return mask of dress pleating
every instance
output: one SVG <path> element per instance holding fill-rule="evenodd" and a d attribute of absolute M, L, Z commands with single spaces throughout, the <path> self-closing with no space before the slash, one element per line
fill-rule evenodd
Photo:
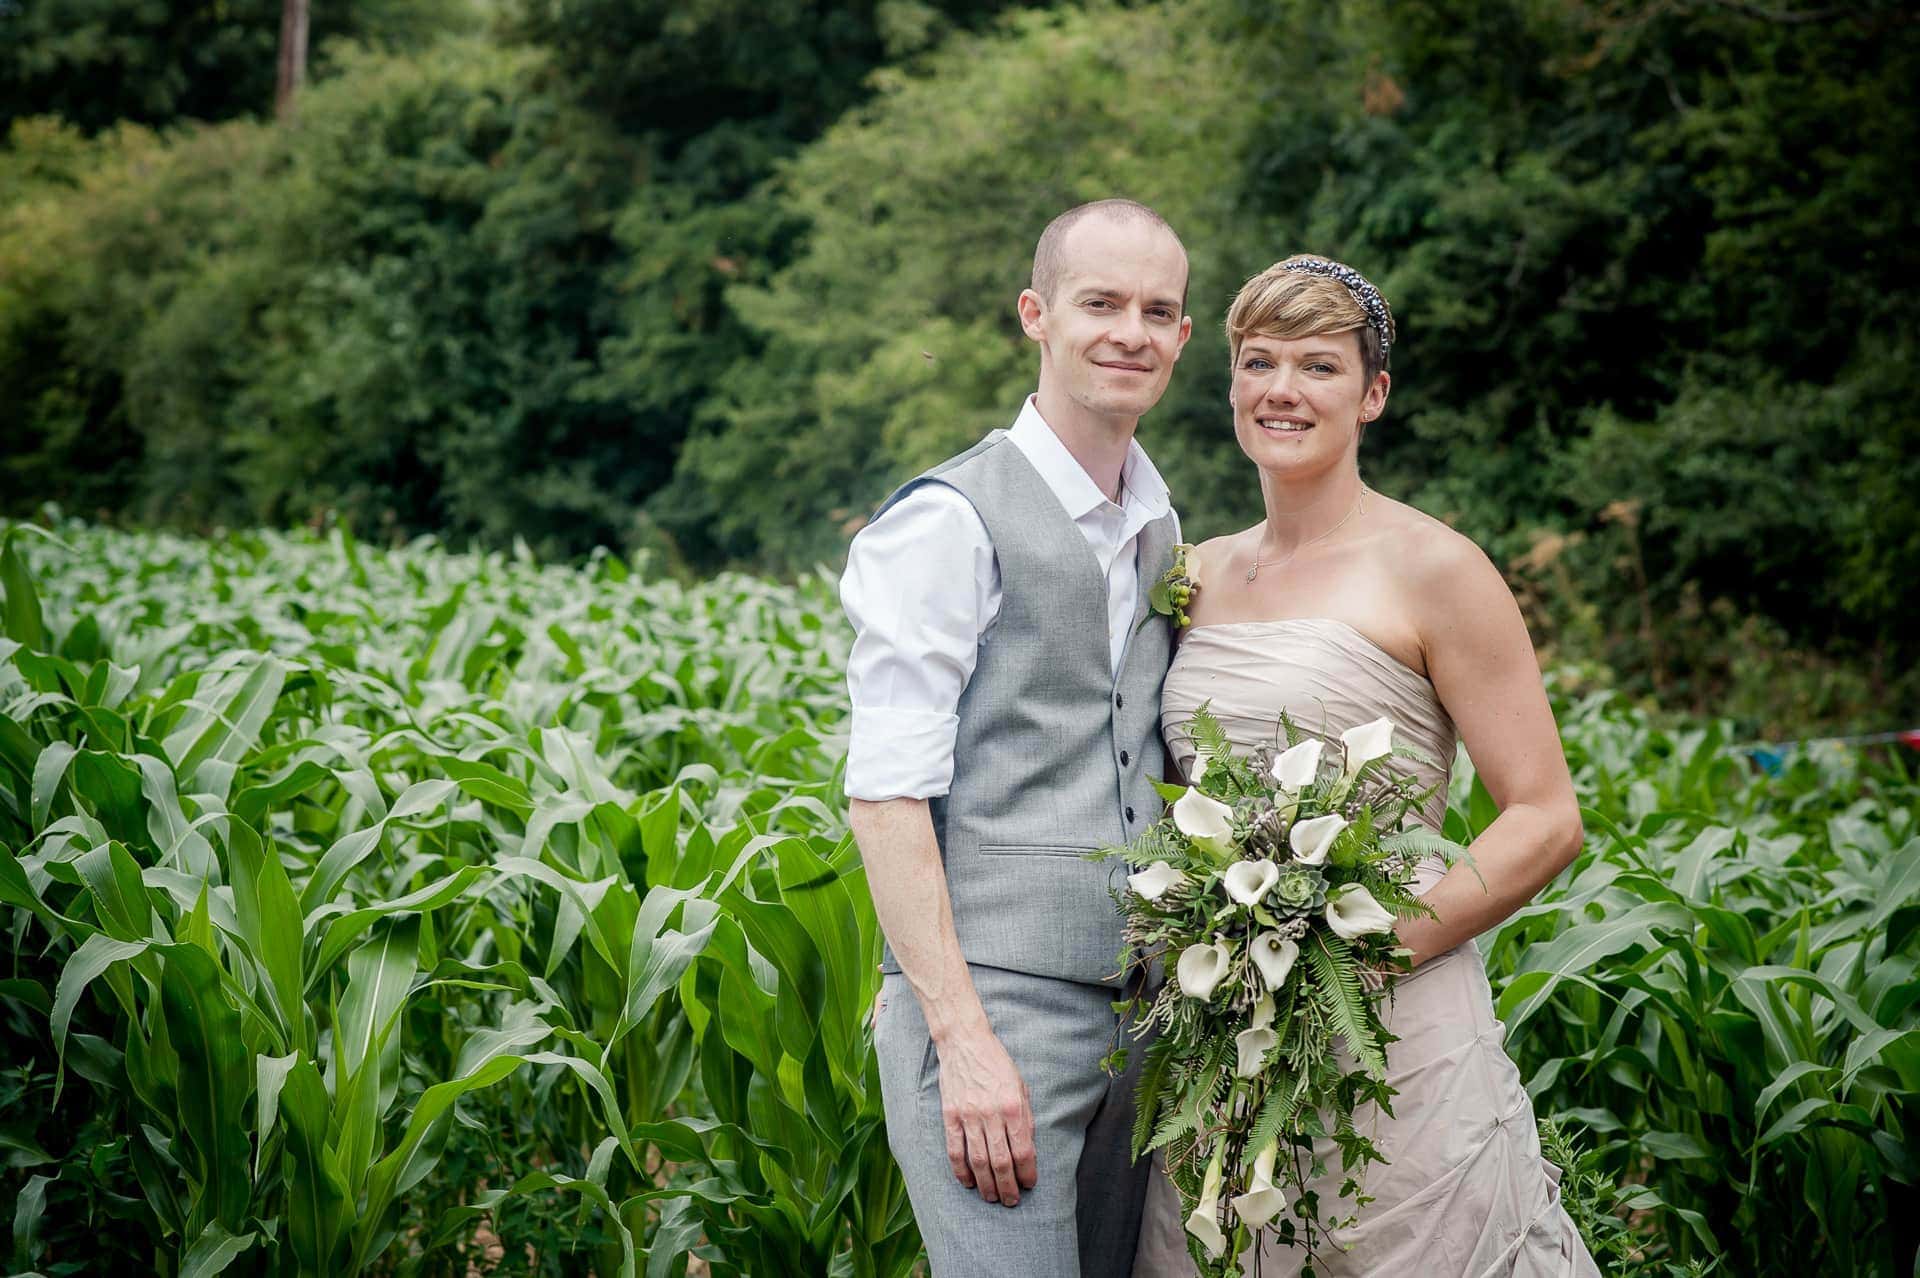
<path fill-rule="evenodd" d="M 1504 1046 L 1480 953 L 1472 941 L 1426 962 L 1399 982 L 1383 1019 L 1398 1040 L 1387 1046 L 1390 1084 L 1397 1089 L 1392 1118 L 1367 1105 L 1355 1120 L 1390 1162 L 1368 1168 L 1364 1190 L 1373 1197 L 1353 1227 L 1336 1231 L 1315 1264 L 1321 1278 L 1598 1278 L 1599 1272 L 1559 1198 L 1559 1172 L 1541 1156 L 1532 1103 Z M 1395 744 L 1412 746 L 1432 758 L 1430 766 L 1395 761 L 1437 788 L 1419 818 L 1439 830 L 1458 737 L 1430 682 L 1343 622 L 1318 618 L 1230 623 L 1192 628 L 1183 637 L 1163 692 L 1162 726 L 1171 759 L 1187 773 L 1196 752 L 1184 729 L 1194 709 L 1206 703 L 1238 751 L 1284 746 L 1278 719 L 1284 709 L 1298 728 L 1336 740 L 1341 731 L 1386 715 L 1396 724 Z M 1134 1278 L 1189 1278 L 1193 1273 L 1176 1191 L 1163 1173 L 1153 1178 L 1143 1222 Z M 1243 1272 L 1263 1278 L 1295 1278 L 1307 1256 L 1265 1232 L 1241 1259 Z M 1349 1214 L 1352 1202 L 1336 1198 L 1344 1179 L 1335 1145 L 1326 1139 L 1318 1151 L 1329 1172 L 1315 1183 L 1324 1215 Z M 1437 857 L 1418 866 L 1415 890 L 1423 893 L 1446 872 Z"/>

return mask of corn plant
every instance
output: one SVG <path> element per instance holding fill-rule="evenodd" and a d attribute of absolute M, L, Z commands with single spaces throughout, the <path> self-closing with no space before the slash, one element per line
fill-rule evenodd
<path fill-rule="evenodd" d="M 582 1201 L 577 1248 L 601 1273 L 672 1272 L 698 1250 L 714 1272 L 818 1272 L 903 1273 L 919 1244 L 881 1134 L 864 1013 L 877 986 L 878 935 L 833 793 L 843 636 L 823 622 L 820 601 L 737 577 L 695 591 L 643 582 L 611 558 L 574 573 L 516 557 L 367 552 L 350 541 L 241 536 L 219 543 L 120 537 L 70 525 L 57 546 L 12 529 L 0 554 L 5 630 L 0 659 L 0 895 L 13 917 L 13 968 L 1 988 L 20 1097 L 63 1117 L 84 1085 L 93 1122 L 16 1122 L 16 1262 L 84 1271 L 111 1251 L 163 1273 L 462 1272 L 475 1227 L 517 1196 L 567 1194 Z M 447 1148 L 491 1145 L 505 1123 L 532 1166 L 461 1157 L 469 1183 L 440 1183 Z M 107 1248 L 87 1235 L 109 1217 L 135 1225 Z"/>
<path fill-rule="evenodd" d="M 1668 1214 L 1672 1223 L 1658 1249 L 1681 1260 L 1722 1256 L 1727 1273 L 1907 1274 L 1915 1268 L 1920 1226 L 1913 1213 L 1920 1108 L 1920 791 L 1897 758 L 1873 765 L 1837 748 L 1802 751 L 1779 777 L 1759 774 L 1716 724 L 1668 733 L 1603 697 L 1567 710 L 1565 733 L 1590 835 L 1584 852 L 1551 888 L 1497 931 L 1487 954 L 1513 1050 L 1543 1108 L 1588 1129 L 1612 1173 L 1635 1184 L 1630 1206 Z M 1460 777 L 1451 822 L 1464 835 L 1490 819 L 1492 805 L 1471 777 Z"/>
<path fill-rule="evenodd" d="M 515 554 L 452 554 L 428 542 L 376 551 L 344 535 L 242 533 L 201 540 L 66 524 L 0 530 L 0 906 L 9 962 L 0 979 L 0 1169 L 15 1272 L 305 1275 L 535 1273 L 778 1275 L 907 1275 L 919 1240 L 883 1135 L 868 1014 L 877 987 L 878 931 L 840 799 L 847 635 L 825 579 L 785 587 L 734 574 L 683 587 L 603 553 L 570 568 Z M 1585 1132 L 1573 1172 L 1592 1232 L 1625 1273 L 1911 1273 L 1915 1259 L 1913 1094 L 1920 1083 L 1920 788 L 1897 760 L 1809 750 L 1777 777 L 1759 776 L 1714 724 L 1667 728 L 1605 699 L 1560 708 L 1590 838 L 1569 872 L 1484 942 L 1503 1017 L 1539 1107 Z M 1466 838 L 1492 819 L 1492 803 L 1462 768 L 1448 833 Z"/>

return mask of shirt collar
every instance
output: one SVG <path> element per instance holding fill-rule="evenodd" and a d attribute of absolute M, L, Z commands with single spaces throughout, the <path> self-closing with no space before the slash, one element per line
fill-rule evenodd
<path fill-rule="evenodd" d="M 1111 503 L 1041 416 L 1035 396 L 1029 396 L 1008 434 L 1074 521 Z M 1132 440 L 1122 470 L 1127 506 L 1138 505 L 1146 522 L 1163 516 L 1169 508 L 1168 491 L 1163 479 L 1137 440 Z"/>

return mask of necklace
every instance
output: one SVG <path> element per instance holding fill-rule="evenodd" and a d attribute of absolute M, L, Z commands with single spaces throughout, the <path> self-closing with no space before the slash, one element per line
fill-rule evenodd
<path fill-rule="evenodd" d="M 1325 532 L 1302 543 L 1282 559 L 1263 564 L 1260 554 L 1260 545 L 1256 543 L 1256 554 L 1254 563 L 1247 573 L 1245 580 L 1249 583 L 1253 583 L 1261 566 L 1279 567 L 1288 563 L 1306 548 L 1329 537 L 1362 510 L 1368 490 L 1363 482 L 1354 505 L 1343 518 Z"/>

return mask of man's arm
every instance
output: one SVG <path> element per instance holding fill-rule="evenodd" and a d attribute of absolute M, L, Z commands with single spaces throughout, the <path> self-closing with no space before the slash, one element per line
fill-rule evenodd
<path fill-rule="evenodd" d="M 989 1202 L 1017 1203 L 1020 1189 L 1034 1186 L 1036 1171 L 1030 1102 L 1015 1065 L 991 1028 L 961 951 L 927 799 L 949 792 L 958 702 L 973 671 L 980 638 L 1000 607 L 997 564 L 986 528 L 966 498 L 940 485 L 926 485 L 904 498 L 856 536 L 840 589 L 856 635 L 847 671 L 853 711 L 846 783 L 854 832 L 860 846 L 879 922 L 920 1004 L 939 1056 L 945 1137 L 954 1175 Z"/>
<path fill-rule="evenodd" d="M 1037 1168 L 1030 1100 L 1018 1070 L 993 1030 L 974 985 L 957 936 L 942 862 L 926 800 L 899 798 L 880 801 L 851 800 L 850 821 L 860 849 L 880 925 L 922 1009 L 939 1056 L 942 1103 L 948 1157 L 956 1178 L 988 1201 L 1017 1205 L 1020 1190 L 1036 1185 Z"/>

